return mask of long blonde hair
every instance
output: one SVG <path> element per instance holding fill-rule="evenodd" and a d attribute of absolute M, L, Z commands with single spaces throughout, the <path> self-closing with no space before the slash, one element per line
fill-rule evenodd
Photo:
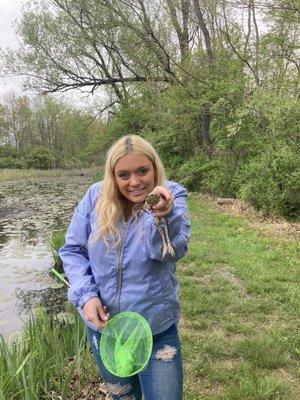
<path fill-rule="evenodd" d="M 152 161 L 155 175 L 154 182 L 156 186 L 165 184 L 166 179 L 163 165 L 157 153 L 151 144 L 141 137 L 136 135 L 130 135 L 122 137 L 108 150 L 105 166 L 105 173 L 101 193 L 96 205 L 96 209 L 98 217 L 99 227 L 95 237 L 96 240 L 102 237 L 106 241 L 112 234 L 118 243 L 120 239 L 120 233 L 117 226 L 118 221 L 125 215 L 126 204 L 118 188 L 114 173 L 114 169 L 117 162 L 121 157 L 131 153 L 145 155 Z"/>

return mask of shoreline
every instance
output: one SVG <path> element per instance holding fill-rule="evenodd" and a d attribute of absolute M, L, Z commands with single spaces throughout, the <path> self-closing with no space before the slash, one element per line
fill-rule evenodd
<path fill-rule="evenodd" d="M 10 182 L 14 181 L 18 181 L 24 179 L 35 179 L 50 178 L 54 178 L 62 176 L 75 176 L 82 175 L 91 176 L 102 173 L 103 167 L 101 166 L 92 166 L 88 168 L 68 169 L 53 169 L 49 170 L 27 169 L 0 169 L 0 183 Z"/>

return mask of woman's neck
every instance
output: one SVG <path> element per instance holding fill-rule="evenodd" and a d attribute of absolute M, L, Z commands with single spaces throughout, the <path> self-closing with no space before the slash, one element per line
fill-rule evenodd
<path fill-rule="evenodd" d="M 133 212 L 133 204 L 128 202 L 125 202 L 124 207 L 124 218 L 127 223 L 128 220 L 131 216 Z"/>
<path fill-rule="evenodd" d="M 135 204 L 131 202 L 125 202 L 124 207 L 124 218 L 126 222 L 127 222 L 130 217 L 140 209 L 141 209 L 142 205 L 143 204 Z"/>

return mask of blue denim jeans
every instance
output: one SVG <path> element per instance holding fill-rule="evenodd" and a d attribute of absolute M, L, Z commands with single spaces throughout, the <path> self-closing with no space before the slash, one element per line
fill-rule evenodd
<path fill-rule="evenodd" d="M 120 378 L 110 373 L 103 365 L 99 351 L 99 344 L 101 333 L 93 330 L 88 327 L 87 329 L 88 337 L 98 368 L 107 388 L 107 390 L 113 400 L 149 400 L 183 400 L 183 379 L 182 358 L 180 344 L 176 324 L 161 333 L 153 336 L 153 350 L 148 364 L 144 370 L 133 376 L 126 378 Z"/>

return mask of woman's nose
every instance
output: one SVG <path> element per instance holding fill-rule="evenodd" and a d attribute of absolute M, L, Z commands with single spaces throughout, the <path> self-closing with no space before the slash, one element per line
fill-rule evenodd
<path fill-rule="evenodd" d="M 139 177 L 134 174 L 130 177 L 130 185 L 133 186 L 138 186 L 140 183 Z"/>

